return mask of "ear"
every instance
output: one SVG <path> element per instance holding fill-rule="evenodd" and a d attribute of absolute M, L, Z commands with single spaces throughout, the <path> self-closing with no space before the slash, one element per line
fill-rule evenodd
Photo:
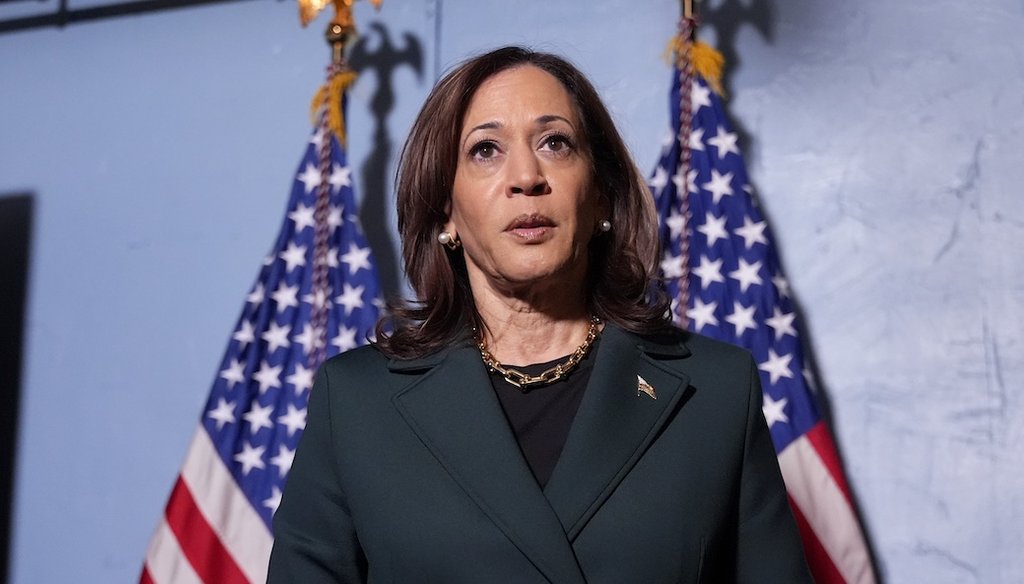
<path fill-rule="evenodd" d="M 450 233 L 453 237 L 457 236 L 457 230 L 455 226 L 455 221 L 452 215 L 452 202 L 450 197 L 445 205 L 445 214 L 447 218 L 443 224 L 442 229 Z"/>

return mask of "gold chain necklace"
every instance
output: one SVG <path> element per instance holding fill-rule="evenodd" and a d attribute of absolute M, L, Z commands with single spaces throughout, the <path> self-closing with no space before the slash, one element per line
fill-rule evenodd
<path fill-rule="evenodd" d="M 474 329 L 474 335 L 483 360 L 490 370 L 501 374 L 505 380 L 525 393 L 530 387 L 550 384 L 561 379 L 577 366 L 582 359 L 586 356 L 593 342 L 599 334 L 598 328 L 601 323 L 600 319 L 595 316 L 590 319 L 590 325 L 587 336 L 581 345 L 561 363 L 557 364 L 537 375 L 529 375 L 521 371 L 503 366 L 487 349 L 483 337 Z"/>

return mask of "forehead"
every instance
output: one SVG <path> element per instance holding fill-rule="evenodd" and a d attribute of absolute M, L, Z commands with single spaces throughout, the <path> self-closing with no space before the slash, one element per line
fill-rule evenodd
<path fill-rule="evenodd" d="M 552 114 L 561 116 L 570 120 L 574 126 L 577 125 L 576 107 L 568 92 L 559 80 L 549 73 L 533 65 L 524 65 L 502 71 L 488 78 L 478 87 L 470 101 L 463 119 L 463 129 L 470 128 L 482 122 L 493 121 L 512 121 L 524 117 L 531 121 L 540 116 Z"/>

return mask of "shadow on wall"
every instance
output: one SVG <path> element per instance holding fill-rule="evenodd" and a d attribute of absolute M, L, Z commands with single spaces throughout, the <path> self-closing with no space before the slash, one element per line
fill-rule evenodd
<path fill-rule="evenodd" d="M 13 480 L 16 463 L 16 445 L 21 387 L 22 352 L 25 316 L 24 317 L 33 204 L 32 194 L 0 195 L 0 399 L 4 405 L 0 410 L 0 584 L 8 582 L 13 500 Z"/>
<path fill-rule="evenodd" d="M 402 293 L 401 269 L 391 251 L 398 248 L 393 240 L 388 214 L 388 184 L 391 177 L 387 163 L 395 149 L 387 128 L 387 119 L 395 105 L 394 75 L 403 66 L 410 66 L 422 82 L 424 59 L 422 44 L 418 38 L 407 32 L 403 35 L 403 46 L 395 45 L 388 30 L 382 23 L 374 22 L 351 49 L 349 55 L 350 66 L 358 73 L 373 71 L 377 81 L 376 90 L 370 101 L 370 112 L 374 121 L 372 150 L 360 170 L 364 193 L 360 218 L 371 248 L 376 250 L 375 259 L 385 297 L 393 297 Z"/>
<path fill-rule="evenodd" d="M 767 44 L 771 45 L 774 39 L 774 29 L 775 17 L 770 0 L 712 0 L 699 3 L 699 15 L 701 28 L 709 27 L 714 30 L 716 41 L 713 46 L 723 55 L 725 62 L 723 73 L 723 87 L 727 96 L 732 94 L 731 72 L 739 69 L 742 63 L 736 44 L 739 33 L 745 27 L 751 27 L 758 32 Z M 751 164 L 751 135 L 742 124 L 731 116 L 726 108 L 728 117 L 739 137 L 738 141 L 741 151 L 747 154 L 747 163 Z"/>

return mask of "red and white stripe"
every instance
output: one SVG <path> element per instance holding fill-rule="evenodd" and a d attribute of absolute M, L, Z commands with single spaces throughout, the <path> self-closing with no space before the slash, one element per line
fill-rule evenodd
<path fill-rule="evenodd" d="M 220 458 L 207 432 L 200 426 L 193 438 L 180 475 L 174 487 L 163 518 L 149 546 L 140 584 L 244 584 L 265 582 L 273 538 L 265 524 L 238 486 Z"/>
<path fill-rule="evenodd" d="M 789 496 L 791 505 L 803 538 L 808 561 L 818 583 L 874 584 L 875 579 L 870 557 L 833 444 L 824 424 L 819 422 L 810 431 L 793 442 L 780 453 L 778 458 Z"/>

